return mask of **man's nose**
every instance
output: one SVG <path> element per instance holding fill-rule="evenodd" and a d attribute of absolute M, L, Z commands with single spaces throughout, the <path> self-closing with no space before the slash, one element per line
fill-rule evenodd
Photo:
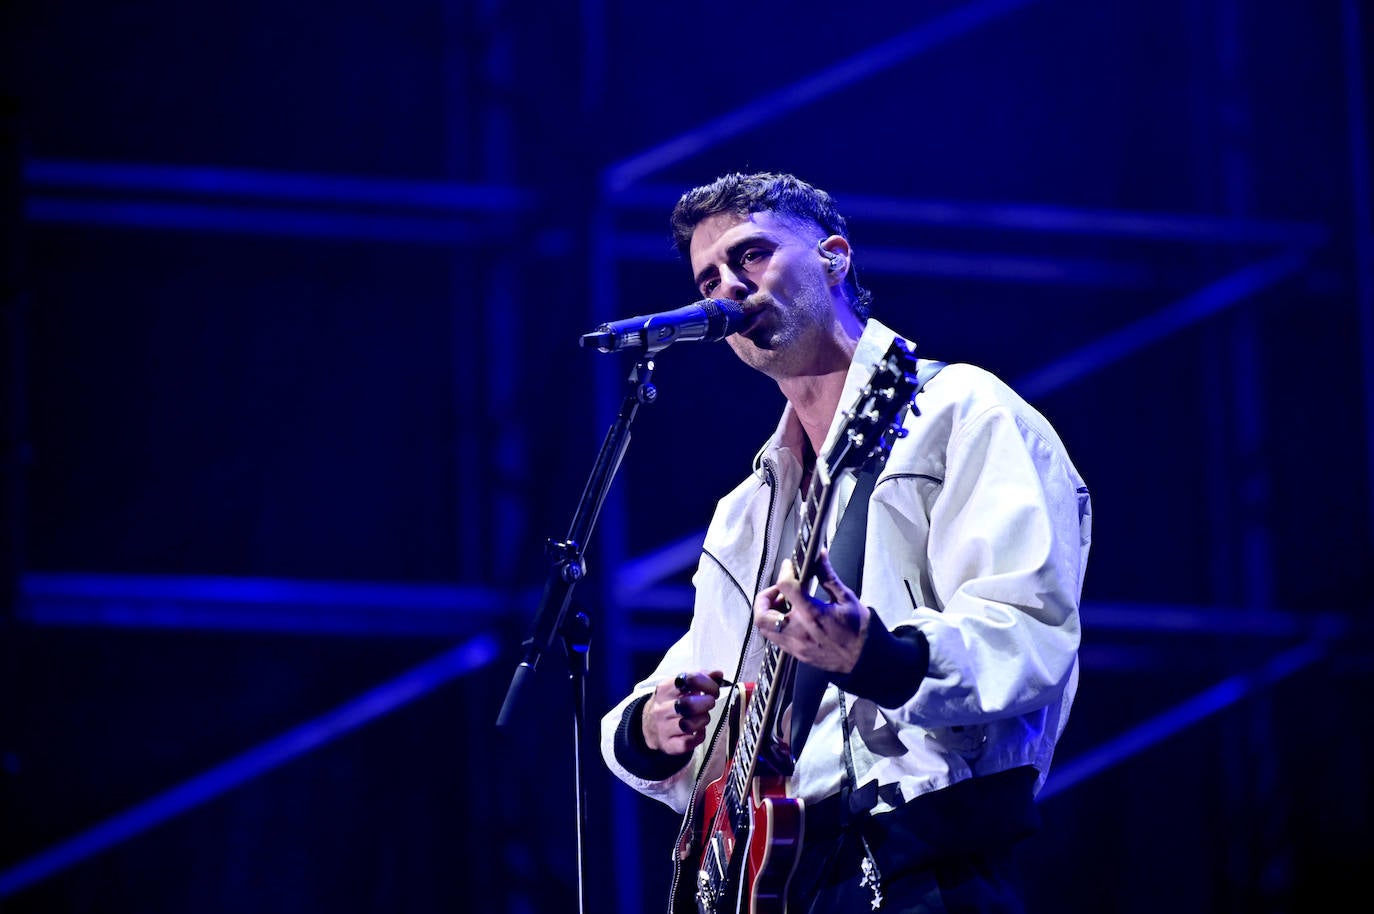
<path fill-rule="evenodd" d="M 741 276 L 727 266 L 721 269 L 719 277 L 720 282 L 715 297 L 731 300 L 743 300 L 751 291 L 748 285 Z"/>

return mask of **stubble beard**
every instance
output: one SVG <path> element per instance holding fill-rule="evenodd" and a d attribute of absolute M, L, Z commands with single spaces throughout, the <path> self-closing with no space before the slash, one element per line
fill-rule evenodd
<path fill-rule="evenodd" d="M 782 306 L 772 296 L 768 297 L 762 325 L 747 335 L 732 336 L 729 341 L 737 356 L 747 365 L 777 381 L 809 373 L 816 346 L 828 331 L 831 318 L 829 297 L 825 291 L 807 288 L 800 291 L 790 305 Z"/>

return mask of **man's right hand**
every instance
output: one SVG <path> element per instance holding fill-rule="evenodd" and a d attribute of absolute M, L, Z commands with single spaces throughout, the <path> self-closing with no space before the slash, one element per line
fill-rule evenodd
<path fill-rule="evenodd" d="M 715 707 L 723 678 L 722 671 L 681 673 L 673 679 L 660 682 L 643 709 L 642 727 L 645 743 L 649 748 L 671 755 L 687 754 L 704 741 L 711 711 Z"/>

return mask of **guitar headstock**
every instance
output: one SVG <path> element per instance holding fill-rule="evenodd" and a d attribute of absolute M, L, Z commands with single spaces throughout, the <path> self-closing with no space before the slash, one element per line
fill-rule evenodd
<path fill-rule="evenodd" d="M 912 344 L 900 338 L 895 338 L 885 354 L 874 366 L 872 375 L 861 390 L 853 406 L 844 413 L 845 424 L 832 446 L 826 462 L 831 477 L 845 469 L 860 469 L 874 461 L 881 462 L 885 460 L 894 441 L 906 435 L 898 420 L 903 408 L 910 404 L 918 389 L 916 373 L 917 363 Z"/>

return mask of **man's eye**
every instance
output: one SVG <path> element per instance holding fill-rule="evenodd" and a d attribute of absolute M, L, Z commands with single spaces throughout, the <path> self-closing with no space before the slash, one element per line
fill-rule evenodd
<path fill-rule="evenodd" d="M 709 295 L 719 284 L 719 279 L 711 279 L 702 283 L 700 287 L 700 291 L 704 296 L 709 297 Z"/>
<path fill-rule="evenodd" d="M 739 259 L 740 265 L 746 267 L 751 265 L 767 257 L 769 252 L 763 249 L 748 249 L 742 253 Z"/>

